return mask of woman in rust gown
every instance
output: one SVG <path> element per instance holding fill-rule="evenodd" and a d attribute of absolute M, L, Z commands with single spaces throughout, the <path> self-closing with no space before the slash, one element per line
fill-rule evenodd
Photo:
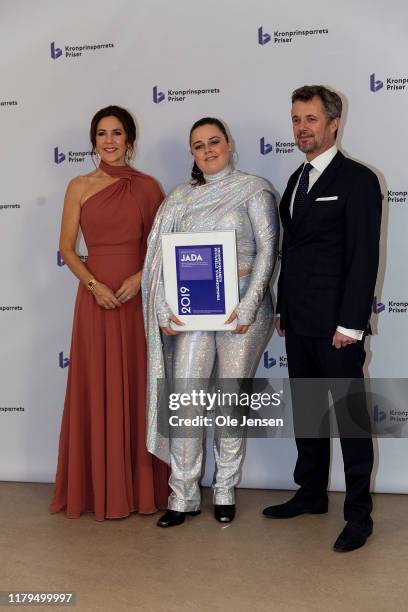
<path fill-rule="evenodd" d="M 147 239 L 155 214 L 163 198 L 162 191 L 154 179 L 128 166 L 136 136 L 136 127 L 130 114 L 120 107 L 110 106 L 99 111 L 92 120 L 90 134 L 94 153 L 101 162 L 95 172 L 71 180 L 66 193 L 61 230 L 60 249 L 63 259 L 80 281 L 75 308 L 67 389 L 61 430 L 55 492 L 50 508 L 51 512 L 65 511 L 70 518 L 77 518 L 84 512 L 93 512 L 96 520 L 125 517 L 132 512 L 151 513 L 166 507 L 168 491 L 168 467 L 146 450 L 146 353 L 140 290 L 140 284 Z M 88 250 L 88 258 L 86 266 L 74 252 L 80 225 Z"/>

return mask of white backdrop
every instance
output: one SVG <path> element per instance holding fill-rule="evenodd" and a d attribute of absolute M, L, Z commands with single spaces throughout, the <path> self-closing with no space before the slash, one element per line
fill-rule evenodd
<path fill-rule="evenodd" d="M 207 114 L 225 119 L 234 138 L 240 169 L 267 177 L 281 195 L 288 177 L 303 158 L 293 146 L 290 119 L 290 93 L 301 84 L 323 83 L 338 90 L 347 102 L 340 142 L 345 153 L 371 166 L 380 176 L 384 194 L 381 266 L 373 324 L 376 335 L 369 342 L 368 372 L 375 377 L 406 377 L 407 306 L 395 307 L 395 303 L 407 304 L 406 261 L 408 249 L 405 239 L 408 182 L 406 164 L 408 82 L 406 25 L 408 9 L 405 1 L 345 0 L 341 5 L 315 0 L 306 4 L 300 0 L 212 0 L 137 0 L 83 0 L 79 3 L 63 3 L 52 0 L 2 0 L 0 7 L 0 53 L 1 71 L 0 122 L 2 135 L 0 201 L 0 480 L 53 481 L 65 387 L 76 281 L 57 256 L 59 223 L 67 180 L 91 170 L 88 135 L 90 119 L 96 110 L 111 103 L 125 106 L 137 117 L 139 135 L 135 166 L 159 179 L 166 191 L 189 176 L 192 161 L 188 150 L 188 133 L 193 121 Z M 294 440 L 249 440 L 242 486 L 291 488 L 295 453 Z M 373 485 L 376 491 L 408 492 L 407 470 L 408 445 L 406 440 L 380 440 L 375 443 L 377 462 Z M 269 369 L 260 364 L 258 376 L 286 376 L 283 340 L 274 336 L 266 354 L 278 362 Z M 341 456 L 335 440 L 331 489 L 344 490 Z M 213 466 L 209 455 L 206 482 Z"/>

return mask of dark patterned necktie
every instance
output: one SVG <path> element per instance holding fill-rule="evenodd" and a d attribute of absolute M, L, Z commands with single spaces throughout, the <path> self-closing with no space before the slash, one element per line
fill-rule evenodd
<path fill-rule="evenodd" d="M 299 181 L 294 200 L 292 218 L 295 219 L 299 214 L 304 207 L 308 192 L 309 182 L 309 173 L 313 167 L 311 163 L 306 163 L 302 171 Z"/>

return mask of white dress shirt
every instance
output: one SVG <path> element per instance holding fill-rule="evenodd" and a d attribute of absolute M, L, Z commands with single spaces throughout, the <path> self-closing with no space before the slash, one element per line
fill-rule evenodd
<path fill-rule="evenodd" d="M 313 167 L 309 173 L 309 183 L 308 192 L 311 189 L 323 172 L 333 159 L 337 153 L 338 150 L 335 144 L 333 146 L 309 162 Z M 341 326 L 337 326 L 336 330 L 345 335 L 356 340 L 361 340 L 363 336 L 364 332 L 360 330 L 349 329 Z M 300 172 L 298 180 L 293 191 L 290 206 L 290 213 L 292 217 L 294 200 L 301 174 Z M 307 160 L 303 163 L 306 164 Z"/>
<path fill-rule="evenodd" d="M 334 158 L 338 151 L 336 145 L 333 146 L 309 162 L 305 160 L 304 164 L 309 163 L 313 166 L 309 173 L 309 182 L 308 193 L 313 186 L 326 168 Z M 293 191 L 290 206 L 290 213 L 292 216 L 293 209 L 293 205 L 295 196 L 300 178 L 301 172 L 300 174 Z"/>

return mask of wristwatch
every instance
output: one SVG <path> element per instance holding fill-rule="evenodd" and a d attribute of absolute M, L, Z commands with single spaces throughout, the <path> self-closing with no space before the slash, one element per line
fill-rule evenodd
<path fill-rule="evenodd" d="M 93 277 L 91 280 L 86 283 L 87 289 L 93 292 L 97 284 L 97 282 Z"/>

